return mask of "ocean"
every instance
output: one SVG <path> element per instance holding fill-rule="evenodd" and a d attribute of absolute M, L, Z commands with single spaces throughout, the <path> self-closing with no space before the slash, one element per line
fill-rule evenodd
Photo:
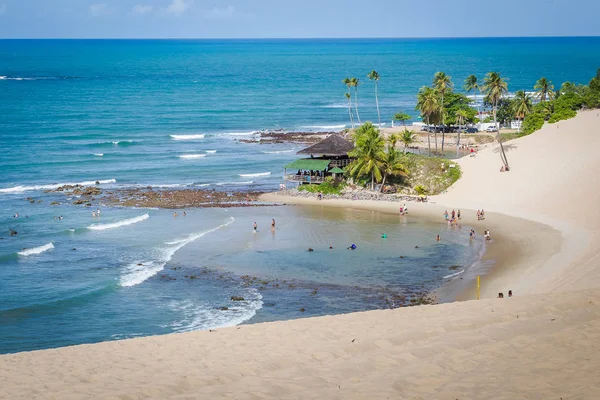
<path fill-rule="evenodd" d="M 68 183 L 101 183 L 101 187 L 211 188 L 218 190 L 276 190 L 281 180 L 282 166 L 294 160 L 301 146 L 292 144 L 260 144 L 240 142 L 263 129 L 314 131 L 341 130 L 349 125 L 343 77 L 359 76 L 359 110 L 362 120 L 376 120 L 374 85 L 365 77 L 373 68 L 380 73 L 379 94 L 382 121 L 389 125 L 392 114 L 403 110 L 418 120 L 414 109 L 416 93 L 439 70 L 451 75 L 459 91 L 465 76 L 496 70 L 509 79 L 509 91 L 531 90 L 538 77 L 547 76 L 557 87 L 565 80 L 586 84 L 600 65 L 600 38 L 519 38 L 511 39 L 251 40 L 0 40 L 0 210 L 0 353 L 12 352 L 258 322 L 393 307 L 397 297 L 435 288 L 478 260 L 484 244 L 468 241 L 468 226 L 452 232 L 444 225 L 362 211 L 291 207 L 187 210 L 187 216 L 174 218 L 169 210 L 102 207 L 102 217 L 93 218 L 89 209 L 69 204 L 73 199 L 51 207 L 56 195 L 44 191 Z M 279 222 L 275 234 L 267 227 L 273 217 Z M 359 245 L 356 251 L 345 250 L 351 242 Z M 259 233 L 252 233 L 253 221 L 259 222 Z M 440 244 L 431 239 L 438 233 L 444 237 Z M 244 297 L 244 301 L 231 301 L 232 296 Z M 20 233 L 9 237 L 9 228 Z"/>

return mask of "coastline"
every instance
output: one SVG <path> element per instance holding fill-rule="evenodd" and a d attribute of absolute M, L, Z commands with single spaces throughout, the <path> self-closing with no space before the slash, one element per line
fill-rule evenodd
<path fill-rule="evenodd" d="M 486 245 L 486 250 L 478 264 L 467 269 L 464 274 L 446 282 L 432 294 L 443 302 L 475 299 L 475 280 L 477 275 L 481 275 L 481 298 L 495 298 L 499 292 L 517 291 L 518 286 L 515 277 L 527 267 L 536 268 L 556 255 L 562 243 L 561 232 L 549 226 L 533 221 L 492 212 L 487 212 L 485 221 L 477 221 L 476 210 L 460 208 L 462 216 L 460 223 L 474 227 L 478 235 L 482 235 L 484 230 L 491 230 L 494 239 Z M 393 214 L 397 214 L 401 203 L 384 201 L 329 199 L 318 200 L 314 198 L 283 196 L 275 192 L 261 195 L 258 200 L 267 202 L 284 204 L 350 208 Z M 449 208 L 437 203 L 422 203 L 412 202 L 407 204 L 410 216 L 427 220 L 434 223 L 445 224 L 442 215 Z M 514 285 L 509 285 L 512 278 Z"/>

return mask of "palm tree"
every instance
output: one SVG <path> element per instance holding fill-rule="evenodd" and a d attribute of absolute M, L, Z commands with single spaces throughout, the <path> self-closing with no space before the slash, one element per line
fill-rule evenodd
<path fill-rule="evenodd" d="M 537 95 L 541 102 L 545 102 L 547 98 L 551 101 L 554 97 L 554 86 L 551 81 L 547 80 L 547 78 L 543 77 L 535 83 L 534 89 L 536 89 Z"/>
<path fill-rule="evenodd" d="M 440 109 L 440 105 L 439 98 L 438 94 L 436 90 L 429 87 L 422 87 L 419 92 L 417 98 L 418 102 L 417 103 L 416 109 L 420 111 L 423 116 L 425 116 L 427 125 L 430 126 L 431 120 L 439 113 Z M 428 143 L 429 155 L 431 155 L 430 132 L 428 132 Z M 436 147 L 436 153 L 437 151 L 437 132 L 435 141 Z"/>
<path fill-rule="evenodd" d="M 355 127 L 354 120 L 352 113 L 351 104 L 351 89 L 352 83 L 350 78 L 347 77 L 341 82 L 346 85 L 349 91 L 345 93 L 345 96 L 348 101 L 348 109 L 352 128 L 354 128 Z"/>
<path fill-rule="evenodd" d="M 477 79 L 476 75 L 472 74 L 465 79 L 464 89 L 469 93 L 472 91 L 474 92 L 475 100 L 477 104 L 478 116 L 479 119 L 480 115 L 480 109 L 479 104 L 477 101 L 477 91 L 481 92 L 481 89 L 478 83 L 478 79 Z"/>
<path fill-rule="evenodd" d="M 352 176 L 357 178 L 361 176 L 371 175 L 371 190 L 374 190 L 374 186 L 375 180 L 379 181 L 382 179 L 381 172 L 379 168 L 379 163 L 384 157 L 384 152 L 385 142 L 378 129 L 369 121 L 357 128 L 353 136 L 355 141 L 355 148 L 347 154 L 356 159 L 350 165 L 349 171 Z"/>
<path fill-rule="evenodd" d="M 379 127 L 381 127 L 381 123 L 379 107 L 378 100 L 378 82 L 380 78 L 380 76 L 377 71 L 373 70 L 367 75 L 369 79 L 374 81 L 375 83 L 375 87 L 376 105 L 378 117 L 378 123 Z"/>
<path fill-rule="evenodd" d="M 393 120 L 401 122 L 403 126 L 405 125 L 406 121 L 410 120 L 411 118 L 411 116 L 405 113 L 401 112 L 398 112 L 400 113 L 396 113 L 393 117 Z"/>
<path fill-rule="evenodd" d="M 390 135 L 388 139 L 388 142 L 391 147 L 395 148 L 398 141 L 401 141 L 401 135 L 398 133 L 394 133 Z"/>
<path fill-rule="evenodd" d="M 361 81 L 357 78 L 353 77 L 354 78 L 350 78 L 350 86 L 354 88 L 355 96 L 355 108 L 357 120 L 360 125 L 361 121 L 358 110 L 358 87 Z"/>
<path fill-rule="evenodd" d="M 404 145 L 404 154 L 406 154 L 407 150 L 408 147 L 416 141 L 416 134 L 412 131 L 407 130 L 409 129 L 404 129 L 400 138 L 400 140 Z"/>
<path fill-rule="evenodd" d="M 457 158 L 459 153 L 460 139 L 460 135 L 462 128 L 462 127 L 469 116 L 468 111 L 464 109 L 460 109 L 456 111 L 456 115 L 457 121 L 459 125 L 459 128 L 457 136 Z"/>
<path fill-rule="evenodd" d="M 501 157 L 505 167 L 507 170 L 509 166 L 501 139 L 499 127 L 497 121 L 497 108 L 500 100 L 508 91 L 508 85 L 504 78 L 501 77 L 500 73 L 496 72 L 489 72 L 485 77 L 483 91 L 486 93 L 487 99 L 492 105 L 494 122 L 497 131 L 497 139 L 501 148 Z"/>
<path fill-rule="evenodd" d="M 451 80 L 451 77 L 447 75 L 443 72 L 437 72 L 434 76 L 433 83 L 433 87 L 438 91 L 441 96 L 441 103 L 442 111 L 441 115 L 442 119 L 442 152 L 444 151 L 445 133 L 445 114 L 444 95 L 447 93 L 452 91 L 454 85 Z"/>
<path fill-rule="evenodd" d="M 383 153 L 381 160 L 379 162 L 378 168 L 379 168 L 383 177 L 380 191 L 383 192 L 384 187 L 386 179 L 389 175 L 396 174 L 406 175 L 408 171 L 404 164 L 402 162 L 402 154 L 398 150 L 391 146 L 388 146 L 387 152 Z"/>
<path fill-rule="evenodd" d="M 532 111 L 532 101 L 531 96 L 522 90 L 517 91 L 513 100 L 513 111 L 517 119 L 518 119 L 522 122 L 526 115 L 530 114 Z M 519 126 L 519 133 L 521 128 L 521 123 Z"/>

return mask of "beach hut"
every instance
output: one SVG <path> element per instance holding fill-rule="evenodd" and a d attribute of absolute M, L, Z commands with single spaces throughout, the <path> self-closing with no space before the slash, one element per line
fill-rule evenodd
<path fill-rule="evenodd" d="M 343 168 L 354 160 L 347 155 L 354 148 L 354 144 L 337 134 L 333 134 L 321 141 L 296 153 L 299 154 L 309 155 L 311 158 L 299 159 L 289 164 L 284 167 L 284 181 L 298 182 L 300 184 L 320 184 L 329 176 L 338 176 L 344 173 Z M 288 171 L 295 171 L 295 173 L 288 174 Z"/>

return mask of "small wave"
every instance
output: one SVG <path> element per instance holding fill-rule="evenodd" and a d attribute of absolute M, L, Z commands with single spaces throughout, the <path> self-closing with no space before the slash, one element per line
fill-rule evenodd
<path fill-rule="evenodd" d="M 263 305 L 262 296 L 256 289 L 251 288 L 246 290 L 242 293 L 245 300 L 230 306 L 227 311 L 222 311 L 205 304 L 198 305 L 189 300 L 179 301 L 173 301 L 168 303 L 168 307 L 177 314 L 181 315 L 182 319 L 167 326 L 177 332 L 185 332 L 212 329 L 229 327 L 238 325 L 252 318 Z"/>
<path fill-rule="evenodd" d="M 47 80 L 59 80 L 76 79 L 76 77 L 68 77 L 64 76 L 58 77 L 47 76 L 43 77 L 16 77 L 0 76 L 0 80 L 19 81 L 26 81 Z"/>
<path fill-rule="evenodd" d="M 448 275 L 443 277 L 443 279 L 446 279 L 454 277 L 461 274 L 465 272 L 465 270 L 461 270 L 463 271 L 460 271 L 456 273 Z"/>
<path fill-rule="evenodd" d="M 314 129 L 331 130 L 342 129 L 346 128 L 346 125 L 344 124 L 342 125 L 319 125 L 309 126 L 305 126 L 302 128 L 310 129 Z"/>
<path fill-rule="evenodd" d="M 93 155 L 98 157 L 102 157 L 105 155 L 102 153 L 95 153 Z"/>
<path fill-rule="evenodd" d="M 182 155 L 178 156 L 179 158 L 184 159 L 197 159 L 201 158 L 206 157 L 206 154 L 185 154 L 187 155 Z"/>
<path fill-rule="evenodd" d="M 248 136 L 255 135 L 259 133 L 258 131 L 247 131 L 245 132 L 226 132 L 222 133 L 223 135 L 236 136 Z"/>
<path fill-rule="evenodd" d="M 206 150 L 206 153 L 213 154 L 217 152 L 217 150 Z"/>
<path fill-rule="evenodd" d="M 135 263 L 128 265 L 120 279 L 120 285 L 123 287 L 129 287 L 137 285 L 145 281 L 160 272 L 177 251 L 186 245 L 210 233 L 214 232 L 227 226 L 234 222 L 235 218 L 231 217 L 226 222 L 214 228 L 204 231 L 191 234 L 184 238 L 164 243 L 169 247 L 162 250 L 161 256 L 156 260 L 149 262 Z"/>
<path fill-rule="evenodd" d="M 33 248 L 28 249 L 24 249 L 20 251 L 16 253 L 22 256 L 26 256 L 39 254 L 52 249 L 54 248 L 54 246 L 52 242 L 49 243 L 45 245 Z"/>
<path fill-rule="evenodd" d="M 243 181 L 239 182 L 219 182 L 215 184 L 216 186 L 233 185 L 249 185 L 254 183 L 254 181 Z"/>
<path fill-rule="evenodd" d="M 116 146 L 121 145 L 129 144 L 133 144 L 135 142 L 132 140 L 123 140 L 121 141 L 112 141 L 111 143 Z"/>
<path fill-rule="evenodd" d="M 289 150 L 285 150 L 275 151 L 263 151 L 264 154 L 277 154 L 293 152 L 295 150 L 293 149 Z"/>
<path fill-rule="evenodd" d="M 148 187 L 157 188 L 170 188 L 187 187 L 192 185 L 194 183 L 184 183 L 182 184 L 142 184 L 134 185 L 137 187 L 144 188 Z"/>
<path fill-rule="evenodd" d="M 127 219 L 113 223 L 105 224 L 97 224 L 89 226 L 88 229 L 93 230 L 104 230 L 117 228 L 137 223 L 145 220 L 149 218 L 149 214 L 145 214 L 134 218 Z"/>
<path fill-rule="evenodd" d="M 332 104 L 326 105 L 319 107 L 322 108 L 332 108 L 336 109 L 341 108 L 348 108 L 348 104 L 338 103 L 334 103 Z"/>
<path fill-rule="evenodd" d="M 264 173 L 246 174 L 239 174 L 240 177 L 260 177 L 267 176 L 271 175 L 271 172 L 262 172 Z"/>
<path fill-rule="evenodd" d="M 24 186 L 19 185 L 15 187 L 10 188 L 6 188 L 0 189 L 0 193 L 20 193 L 28 191 L 41 190 L 50 190 L 55 189 L 61 186 L 70 185 L 84 185 L 82 186 L 96 185 L 96 181 L 100 184 L 105 184 L 116 183 L 116 179 L 110 179 L 108 180 L 91 181 L 87 181 L 76 183 L 61 183 L 46 185 Z"/>
<path fill-rule="evenodd" d="M 205 134 L 195 134 L 193 135 L 170 135 L 170 136 L 173 140 L 182 141 L 190 140 L 203 139 L 205 136 Z"/>

